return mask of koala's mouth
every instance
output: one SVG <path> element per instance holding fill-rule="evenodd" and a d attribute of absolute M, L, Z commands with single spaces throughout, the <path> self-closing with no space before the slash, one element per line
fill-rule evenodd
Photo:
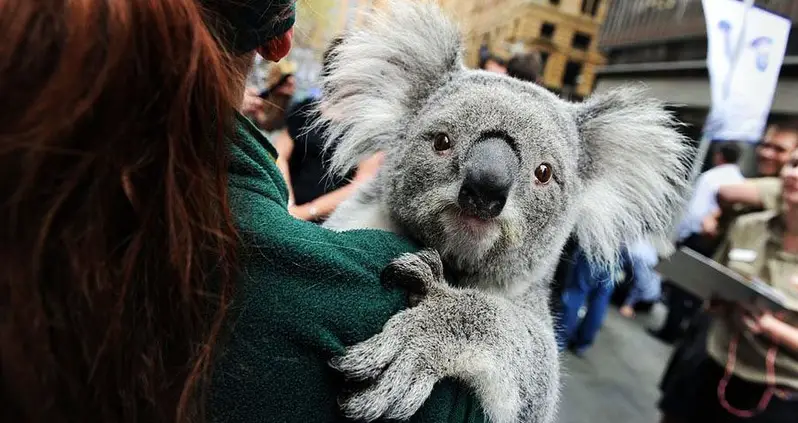
<path fill-rule="evenodd" d="M 491 243 L 501 234 L 502 226 L 500 217 L 488 217 L 475 215 L 467 212 L 456 206 L 449 208 L 443 213 L 442 220 L 447 232 L 451 235 L 456 232 L 461 237 L 466 237 L 473 242 L 480 243 Z"/>
<path fill-rule="evenodd" d="M 503 229 L 504 225 L 501 218 L 484 219 L 470 215 L 455 205 L 446 209 L 439 217 L 442 228 L 441 236 L 437 238 L 436 248 L 446 257 L 448 257 L 451 265 L 458 269 L 467 269 L 479 266 L 484 258 L 497 244 L 502 238 Z"/>
<path fill-rule="evenodd" d="M 492 218 L 484 218 L 467 214 L 459 214 L 458 220 L 462 227 L 468 231 L 475 234 L 482 234 L 487 232 L 494 228 L 498 227 L 498 223 L 496 219 Z"/>

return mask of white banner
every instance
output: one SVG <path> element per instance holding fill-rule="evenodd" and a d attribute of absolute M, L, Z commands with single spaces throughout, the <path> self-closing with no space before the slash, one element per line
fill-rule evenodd
<path fill-rule="evenodd" d="M 707 61 L 710 77 L 712 106 L 704 134 L 713 139 L 757 142 L 763 134 L 777 85 L 779 72 L 782 65 L 791 24 L 790 20 L 756 7 L 749 8 L 745 3 L 733 0 L 702 0 L 707 27 L 708 47 Z"/>

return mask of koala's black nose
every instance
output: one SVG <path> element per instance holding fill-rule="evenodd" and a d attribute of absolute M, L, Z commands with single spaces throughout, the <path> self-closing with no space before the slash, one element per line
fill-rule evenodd
<path fill-rule="evenodd" d="M 458 197 L 458 202 L 463 211 L 469 215 L 483 219 L 489 219 L 497 217 L 502 211 L 515 180 L 519 165 L 516 154 L 505 140 L 493 138 L 480 141 L 471 148 L 464 167 L 465 175 Z"/>

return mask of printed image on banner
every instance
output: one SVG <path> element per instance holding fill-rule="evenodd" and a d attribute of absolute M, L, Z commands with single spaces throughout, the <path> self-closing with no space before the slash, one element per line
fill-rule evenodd
<path fill-rule="evenodd" d="M 791 26 L 790 20 L 753 6 L 745 17 L 747 5 L 735 0 L 702 0 L 707 27 L 708 45 L 707 61 L 710 77 L 712 105 L 705 129 L 706 134 L 713 139 L 757 142 L 761 139 L 774 96 Z M 741 35 L 743 39 L 737 51 Z M 735 53 L 739 54 L 735 61 Z"/>

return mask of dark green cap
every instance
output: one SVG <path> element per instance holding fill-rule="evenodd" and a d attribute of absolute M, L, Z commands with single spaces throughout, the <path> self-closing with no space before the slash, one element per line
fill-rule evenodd
<path fill-rule="evenodd" d="M 209 24 L 225 44 L 234 52 L 239 54 L 246 53 L 266 44 L 269 40 L 285 33 L 295 24 L 295 0 L 200 0 L 210 12 Z"/>

